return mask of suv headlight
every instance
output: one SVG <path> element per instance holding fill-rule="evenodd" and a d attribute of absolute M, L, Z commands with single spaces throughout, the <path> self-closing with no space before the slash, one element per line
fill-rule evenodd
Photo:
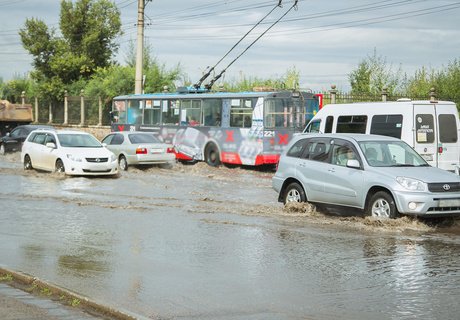
<path fill-rule="evenodd" d="M 427 185 L 426 183 L 416 179 L 405 177 L 397 177 L 396 180 L 398 183 L 406 189 L 412 191 L 426 191 L 427 189 Z"/>
<path fill-rule="evenodd" d="M 78 162 L 82 162 L 82 158 L 71 154 L 67 154 L 67 158 L 71 160 L 71 161 Z"/>

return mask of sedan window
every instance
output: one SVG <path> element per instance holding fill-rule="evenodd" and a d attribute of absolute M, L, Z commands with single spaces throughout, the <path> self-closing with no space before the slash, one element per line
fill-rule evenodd
<path fill-rule="evenodd" d="M 108 145 L 112 144 L 111 143 L 112 138 L 113 140 L 114 135 L 113 134 L 106 136 L 102 141 L 102 143 L 104 143 Z"/>
<path fill-rule="evenodd" d="M 46 136 L 47 135 L 43 133 L 41 134 L 36 134 L 34 138 L 33 142 L 39 144 L 44 144 Z"/>
<path fill-rule="evenodd" d="M 113 145 L 120 145 L 122 144 L 124 140 L 124 136 L 120 134 L 115 134 L 110 144 Z"/>
<path fill-rule="evenodd" d="M 161 143 L 161 141 L 152 134 L 129 134 L 129 139 L 132 144 L 145 143 Z"/>

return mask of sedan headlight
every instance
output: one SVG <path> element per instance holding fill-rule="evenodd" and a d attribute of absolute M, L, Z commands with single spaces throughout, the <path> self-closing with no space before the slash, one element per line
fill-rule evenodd
<path fill-rule="evenodd" d="M 110 157 L 112 163 L 113 162 L 117 160 L 117 156 L 116 158 L 115 154 L 112 153 Z"/>
<path fill-rule="evenodd" d="M 397 177 L 396 180 L 398 183 L 406 189 L 412 191 L 426 191 L 427 189 L 427 185 L 426 183 L 416 179 L 405 177 Z"/>
<path fill-rule="evenodd" d="M 71 161 L 78 162 L 82 162 L 82 158 L 71 154 L 67 154 L 67 158 L 71 160 Z"/>

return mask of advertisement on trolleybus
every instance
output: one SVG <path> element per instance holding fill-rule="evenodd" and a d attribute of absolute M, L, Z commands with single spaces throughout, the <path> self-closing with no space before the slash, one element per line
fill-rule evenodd
<path fill-rule="evenodd" d="M 207 92 L 199 93 L 182 90 L 181 92 L 173 93 L 138 94 L 118 96 L 113 99 L 112 114 L 112 131 L 148 131 L 153 133 L 163 141 L 174 146 L 177 159 L 185 161 L 205 161 L 213 167 L 221 164 L 257 166 L 277 163 L 281 153 L 292 137 L 294 133 L 301 132 L 320 108 L 321 95 L 300 91 L 241 92 L 237 93 L 223 92 L 211 93 Z"/>

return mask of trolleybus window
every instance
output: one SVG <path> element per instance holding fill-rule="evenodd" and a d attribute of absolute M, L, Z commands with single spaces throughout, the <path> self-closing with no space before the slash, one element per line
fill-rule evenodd
<path fill-rule="evenodd" d="M 287 127 L 292 127 L 293 117 L 293 106 L 288 103 L 287 99 L 276 98 L 274 99 L 267 99 L 265 103 L 265 126 L 269 128 L 280 127 L 289 128 Z"/>
<path fill-rule="evenodd" d="M 161 100 L 145 100 L 144 116 L 143 119 L 144 119 L 143 124 L 153 124 L 153 125 L 162 123 L 161 122 Z"/>
<path fill-rule="evenodd" d="M 179 124 L 179 102 L 175 100 L 163 100 L 162 103 L 162 123 L 165 124 Z"/>
<path fill-rule="evenodd" d="M 219 126 L 221 125 L 222 105 L 222 99 L 207 99 L 202 101 L 202 102 L 203 120 L 204 118 L 203 124 L 206 126 Z"/>
<path fill-rule="evenodd" d="M 230 126 L 233 127 L 247 128 L 251 127 L 252 122 L 253 106 L 253 101 L 244 99 L 232 99 L 231 101 L 230 122 Z"/>

